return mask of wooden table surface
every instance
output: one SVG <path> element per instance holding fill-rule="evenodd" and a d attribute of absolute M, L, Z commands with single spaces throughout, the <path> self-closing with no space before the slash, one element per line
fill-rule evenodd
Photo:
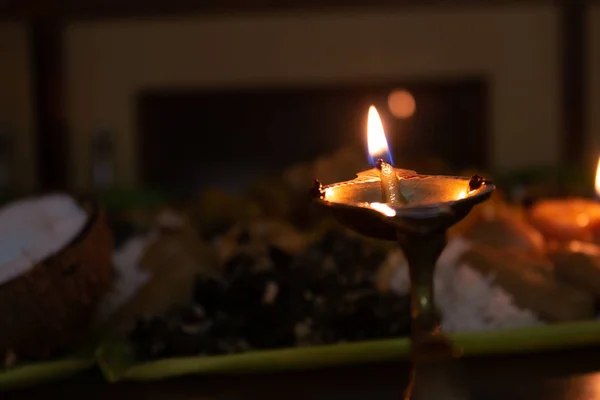
<path fill-rule="evenodd" d="M 298 372 L 287 372 L 245 375 L 193 376 L 148 383 L 128 383 L 106 384 L 98 371 L 90 371 L 60 382 L 42 385 L 36 388 L 0 393 L 0 399 L 41 399 L 47 396 L 64 399 L 141 399 L 206 400 L 261 399 L 341 399 L 400 400 L 407 381 L 409 368 L 406 362 L 382 365 L 369 365 Z M 567 400 L 589 400 L 600 399 L 600 346 L 574 350 L 514 356 L 475 358 L 466 358 L 460 361 L 460 368 L 468 393 L 464 398 L 474 400 L 519 399 Z"/>

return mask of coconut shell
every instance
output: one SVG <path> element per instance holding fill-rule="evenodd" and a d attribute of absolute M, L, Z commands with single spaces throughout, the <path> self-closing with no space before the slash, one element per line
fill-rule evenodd
<path fill-rule="evenodd" d="M 21 275 L 0 285 L 0 355 L 15 354 L 20 358 L 40 359 L 53 356 L 79 342 L 88 334 L 98 300 L 108 289 L 113 278 L 112 257 L 112 238 L 108 227 L 104 210 L 94 200 L 83 200 L 80 205 L 89 215 L 84 227 L 70 243 L 57 252 L 41 261 Z"/>

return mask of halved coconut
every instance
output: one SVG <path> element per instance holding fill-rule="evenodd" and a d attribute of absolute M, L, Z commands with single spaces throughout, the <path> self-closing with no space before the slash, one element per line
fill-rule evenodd
<path fill-rule="evenodd" d="M 109 287 L 112 277 L 112 239 L 103 210 L 94 200 L 76 201 L 73 197 L 63 194 L 52 194 L 14 202 L 0 209 L 0 356 L 15 354 L 20 358 L 42 358 L 52 356 L 62 349 L 70 347 L 88 333 L 97 302 Z"/>

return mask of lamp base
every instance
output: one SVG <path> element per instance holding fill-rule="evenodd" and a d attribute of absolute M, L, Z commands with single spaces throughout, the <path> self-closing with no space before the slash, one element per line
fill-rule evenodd
<path fill-rule="evenodd" d="M 405 393 L 404 400 L 463 400 L 468 399 L 468 388 L 463 380 L 462 367 L 459 361 L 453 357 L 445 360 L 441 360 L 423 363 L 417 363 L 413 364 L 409 386 Z"/>

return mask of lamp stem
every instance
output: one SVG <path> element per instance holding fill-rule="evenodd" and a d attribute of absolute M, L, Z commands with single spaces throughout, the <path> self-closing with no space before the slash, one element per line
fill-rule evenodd
<path fill-rule="evenodd" d="M 440 331 L 440 318 L 435 306 L 434 295 L 434 271 L 437 260 L 441 254 L 447 242 L 446 230 L 424 235 L 398 233 L 397 238 L 409 265 L 411 285 L 411 332 L 413 369 L 410 383 L 405 399 L 433 400 L 463 398 L 464 387 L 460 378 L 460 373 L 454 357 L 454 350 L 450 340 Z"/>
<path fill-rule="evenodd" d="M 433 339 L 440 335 L 440 318 L 435 306 L 434 291 L 434 271 L 437 260 L 441 254 L 447 242 L 446 232 L 442 231 L 426 235 L 398 233 L 398 241 L 408 262 L 411 285 L 411 338 L 413 342 L 413 347 L 416 351 L 422 343 L 428 343 Z"/>

